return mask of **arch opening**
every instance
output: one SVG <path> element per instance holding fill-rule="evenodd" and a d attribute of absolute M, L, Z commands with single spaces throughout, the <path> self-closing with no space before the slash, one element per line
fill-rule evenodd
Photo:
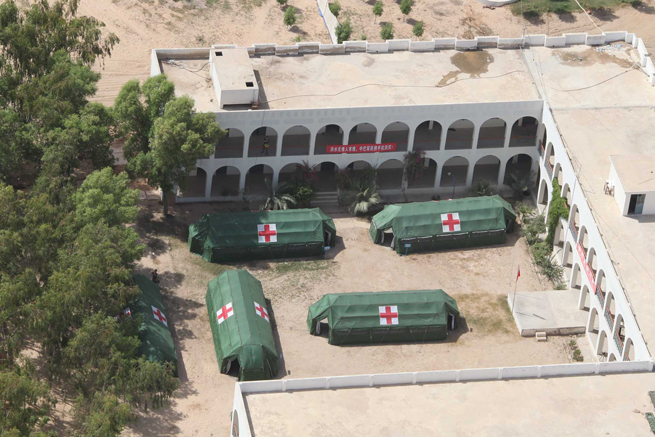
<path fill-rule="evenodd" d="M 337 176 L 339 172 L 339 167 L 333 162 L 326 161 L 318 164 L 314 167 L 317 171 L 317 178 L 315 186 L 317 192 L 331 193 L 337 191 Z"/>
<path fill-rule="evenodd" d="M 349 136 L 348 145 L 359 144 L 372 144 L 376 143 L 377 130 L 375 126 L 369 123 L 360 123 L 351 129 Z"/>
<path fill-rule="evenodd" d="M 215 197 L 222 196 L 220 197 L 238 196 L 239 194 L 240 176 L 241 178 L 240 172 L 236 167 L 230 166 L 223 166 L 216 170 L 212 178 L 211 197 Z"/>
<path fill-rule="evenodd" d="M 402 189 L 403 167 L 403 162 L 396 159 L 389 159 L 380 165 L 377 170 L 377 180 L 378 188 L 382 190 L 393 189 Z"/>
<path fill-rule="evenodd" d="M 475 126 L 470 120 L 462 119 L 452 123 L 448 129 L 445 146 L 445 150 L 449 150 L 472 149 L 474 132 Z"/>
<path fill-rule="evenodd" d="M 402 122 L 394 122 L 385 127 L 382 133 L 381 143 L 396 143 L 396 151 L 408 151 L 409 132 L 410 134 L 409 126 Z"/>
<path fill-rule="evenodd" d="M 323 127 L 316 134 L 314 155 L 322 155 L 327 154 L 327 146 L 330 145 L 337 145 L 335 146 L 343 145 L 343 140 L 344 132 L 342 128 L 334 123 Z"/>
<path fill-rule="evenodd" d="M 270 166 L 263 164 L 257 164 L 250 168 L 246 175 L 244 192 L 249 195 L 267 195 L 269 192 L 269 184 L 271 184 L 273 179 L 273 170 Z"/>
<path fill-rule="evenodd" d="M 472 180 L 474 181 L 478 180 L 487 182 L 492 185 L 497 185 L 500 171 L 500 159 L 492 155 L 487 155 L 487 156 L 480 158 L 476 163 L 474 167 Z"/>
<path fill-rule="evenodd" d="M 227 158 L 241 158 L 243 155 L 243 150 L 245 138 L 243 133 L 241 130 L 234 128 L 229 128 L 225 130 L 225 136 L 221 138 L 216 146 L 215 145 L 214 157 L 218 159 Z"/>
<path fill-rule="evenodd" d="M 499 148 L 503 148 L 505 143 L 506 129 L 506 122 L 499 118 L 493 118 L 484 122 L 480 128 L 477 149 Z"/>
<path fill-rule="evenodd" d="M 178 197 L 184 198 L 188 198 L 205 197 L 205 190 L 207 174 L 205 170 L 199 167 L 197 167 L 187 178 L 185 182 L 180 188 L 178 193 Z"/>
<path fill-rule="evenodd" d="M 248 157 L 272 157 L 276 156 L 277 150 L 277 143 L 278 135 L 276 130 L 270 127 L 264 126 L 256 129 L 251 135 L 249 140 Z"/>
<path fill-rule="evenodd" d="M 413 147 L 413 150 L 421 150 L 425 151 L 440 150 L 442 132 L 442 128 L 441 124 L 433 120 L 429 120 L 422 123 L 416 128 Z"/>
<path fill-rule="evenodd" d="M 582 289 L 580 294 L 579 303 L 579 309 L 583 311 L 589 311 L 591 306 L 590 295 L 589 288 L 585 285 Z"/>
<path fill-rule="evenodd" d="M 430 158 L 423 158 L 423 171 L 418 173 L 408 180 L 408 189 L 421 188 L 434 188 L 436 175 L 437 171 L 437 162 Z"/>
<path fill-rule="evenodd" d="M 311 134 L 308 128 L 298 125 L 290 128 L 283 134 L 281 156 L 305 156 L 309 154 L 310 148 Z"/>
<path fill-rule="evenodd" d="M 441 176 L 440 187 L 448 187 L 465 186 L 468 170 L 469 163 L 467 159 L 463 157 L 458 156 L 451 158 L 444 163 Z"/>
<path fill-rule="evenodd" d="M 528 116 L 519 119 L 513 124 L 510 137 L 509 147 L 534 147 L 536 143 L 538 126 L 539 126 L 539 122 L 533 117 Z"/>

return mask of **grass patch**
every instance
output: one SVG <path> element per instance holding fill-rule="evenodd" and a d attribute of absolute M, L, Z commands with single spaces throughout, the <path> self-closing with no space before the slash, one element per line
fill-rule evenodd
<path fill-rule="evenodd" d="M 234 269 L 234 267 L 227 265 L 212 263 L 206 261 L 201 257 L 197 255 L 191 254 L 192 258 L 192 264 L 204 271 L 211 274 L 213 276 L 217 276 L 228 270 Z"/>
<path fill-rule="evenodd" d="M 523 3 L 522 10 L 520 2 L 512 4 L 511 10 L 514 15 L 521 15 L 521 11 L 527 19 L 535 18 L 547 13 L 555 13 L 559 15 L 563 14 L 581 12 L 580 8 L 574 0 L 534 0 L 529 3 Z M 640 0 L 586 0 L 581 3 L 584 8 L 592 11 L 597 10 L 612 9 L 626 5 L 630 5 L 634 7 Z"/>
<path fill-rule="evenodd" d="M 464 317 L 469 328 L 473 328 L 473 333 L 492 334 L 502 334 L 515 332 L 515 327 L 513 318 L 507 300 L 506 296 L 486 294 L 469 293 L 452 296 L 457 300 L 460 311 L 464 313 Z"/>
<path fill-rule="evenodd" d="M 332 264 L 329 260 L 312 260 L 310 261 L 302 261 L 284 262 L 275 264 L 275 273 L 281 275 L 299 272 L 312 272 L 328 270 Z"/>

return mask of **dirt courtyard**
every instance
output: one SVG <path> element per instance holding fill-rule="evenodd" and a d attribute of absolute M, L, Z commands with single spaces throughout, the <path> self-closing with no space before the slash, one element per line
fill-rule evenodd
<path fill-rule="evenodd" d="M 519 336 L 505 299 L 518 265 L 522 266 L 518 291 L 552 289 L 534 271 L 524 239 L 518 237 L 518 231 L 508 237 L 506 244 L 487 248 L 399 256 L 389 248 L 372 244 L 368 236 L 369 221 L 352 217 L 340 210 L 326 210 L 335 220 L 339 241 L 324 260 L 268 261 L 231 265 L 210 264 L 188 251 L 186 243 L 187 226 L 206 213 L 228 208 L 239 211 L 242 205 L 200 204 L 174 206 L 174 218 L 162 219 L 160 204 L 150 202 L 142 205 L 137 230 L 148 248 L 137 269 L 147 274 L 153 267 L 159 270 L 168 320 L 175 340 L 179 362 L 181 387 L 171 406 L 142 417 L 125 435 L 151 436 L 194 435 L 228 436 L 229 423 L 235 379 L 219 373 L 204 299 L 207 283 L 217 275 L 229 268 L 245 268 L 262 282 L 265 295 L 270 302 L 282 359 L 278 377 L 297 378 L 318 376 L 434 370 L 461 368 L 557 363 L 569 362 L 568 337 L 552 337 L 545 344 Z M 326 293 L 418 289 L 441 288 L 456 299 L 463 317 L 457 330 L 451 333 L 445 342 L 338 347 L 329 345 L 326 338 L 312 336 L 307 332 L 306 321 L 308 307 Z"/>

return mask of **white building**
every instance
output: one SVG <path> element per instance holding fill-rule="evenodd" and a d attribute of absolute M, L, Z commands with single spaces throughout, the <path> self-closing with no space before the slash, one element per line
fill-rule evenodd
<path fill-rule="evenodd" d="M 636 366 L 619 369 L 653 368 L 646 340 L 655 338 L 655 315 L 650 310 L 655 281 L 649 267 L 655 264 L 655 228 L 634 217 L 655 212 L 655 179 L 648 177 L 654 170 L 655 144 L 650 126 L 655 125 L 655 69 L 641 40 L 628 32 L 609 32 L 598 35 L 569 34 L 558 37 L 535 35 L 512 39 L 489 37 L 461 41 L 451 37 L 419 42 L 400 40 L 383 43 L 349 42 L 339 46 L 305 42 L 292 46 L 262 44 L 251 47 L 220 46 L 204 49 L 165 49 L 152 51 L 152 74 L 166 73 L 176 86 L 176 92 L 194 97 L 198 111 L 214 111 L 221 126 L 229 132 L 209 158 L 199 160 L 188 191 L 179 193 L 178 203 L 238 199 L 240 192 L 256 195 L 265 193 L 264 178 L 270 178 L 274 185 L 289 179 L 298 164 L 305 163 L 319 170 L 318 190 L 329 197 L 337 190 L 335 173 L 349 168 L 353 172 L 375 166 L 381 194 L 391 201 L 403 195 L 415 200 L 439 193 L 465 192 L 476 178 L 487 180 L 499 191 L 507 190 L 505 183 L 509 174 L 536 175 L 536 199 L 540 210 L 547 213 L 555 179 L 570 209 L 568 220 L 562 219 L 556 231 L 556 258 L 563 265 L 569 288 L 579 293 L 578 308 L 587 313 L 587 338 L 596 360 L 611 370 L 634 361 Z M 225 94 L 218 62 L 229 62 L 231 52 L 240 62 L 230 80 L 241 94 L 233 100 Z M 406 153 L 422 150 L 424 171 L 416 180 L 405 181 L 402 164 Z M 283 391 L 282 381 L 258 382 L 257 390 Z M 560 375 L 581 374 L 573 363 L 555 371 Z M 543 369 L 526 370 L 523 377 L 540 377 Z M 489 379 L 503 378 L 503 370 L 488 371 Z M 606 180 L 615 192 L 613 198 L 603 191 Z M 249 77 L 257 78 L 253 86 L 240 87 Z M 601 367 L 588 368 L 581 373 L 597 373 Z M 592 46 L 613 43 L 599 52 Z"/>

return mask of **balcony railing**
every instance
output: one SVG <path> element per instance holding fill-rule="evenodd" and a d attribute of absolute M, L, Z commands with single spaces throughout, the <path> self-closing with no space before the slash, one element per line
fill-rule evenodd
<path fill-rule="evenodd" d="M 569 223 L 569 229 L 574 240 L 575 241 L 579 240 L 578 239 L 578 233 L 577 229 L 573 220 L 570 220 Z"/>
<path fill-rule="evenodd" d="M 545 150 L 543 142 L 540 139 L 539 142 L 540 147 L 538 149 L 539 155 L 540 157 L 544 155 L 545 154 Z"/>
<path fill-rule="evenodd" d="M 619 355 L 623 354 L 623 342 L 618 333 L 618 329 L 617 331 L 614 335 L 614 340 L 616 344 L 617 348 L 619 352 Z M 629 359 L 626 359 L 624 355 L 624 360 L 627 361 L 629 361 Z"/>
<path fill-rule="evenodd" d="M 553 176 L 553 170 L 551 165 L 548 159 L 546 157 L 545 162 L 546 173 L 547 173 L 550 180 L 552 180 Z"/>
<path fill-rule="evenodd" d="M 610 330 L 613 329 L 614 321 L 612 315 L 609 310 L 609 308 L 607 308 L 604 314 Z"/>
<path fill-rule="evenodd" d="M 596 288 L 596 293 L 595 293 L 598 299 L 601 306 L 602 308 L 603 306 L 604 308 L 605 298 L 601 289 L 599 287 Z"/>
<path fill-rule="evenodd" d="M 623 356 L 623 361 L 630 361 L 630 359 L 627 353 L 624 353 Z"/>

